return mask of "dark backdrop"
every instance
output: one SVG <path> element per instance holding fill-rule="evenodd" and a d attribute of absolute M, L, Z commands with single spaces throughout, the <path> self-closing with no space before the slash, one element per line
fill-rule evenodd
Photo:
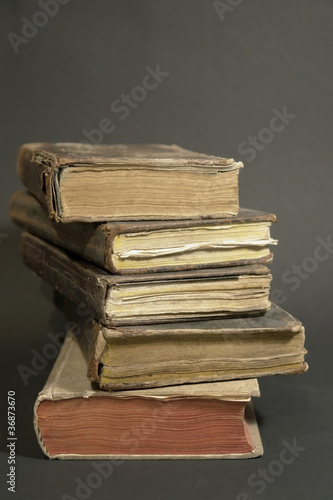
<path fill-rule="evenodd" d="M 117 499 L 175 498 L 180 499 L 330 499 L 332 494 L 332 331 L 332 138 L 332 35 L 333 3 L 329 0 L 281 0 L 277 2 L 229 0 L 217 2 L 192 0 L 144 1 L 62 0 L 57 2 L 2 0 L 0 7 L 1 39 L 1 216 L 0 237 L 1 287 L 2 391 L 1 498 L 15 498 L 7 492 L 6 399 L 8 390 L 16 391 L 17 417 L 17 498 L 42 500 L 66 498 Z M 17 148 L 22 142 L 45 141 L 87 141 L 84 132 L 99 128 L 104 117 L 113 122 L 114 132 L 94 133 L 94 137 L 105 142 L 150 142 L 173 143 L 201 152 L 233 157 L 246 163 L 240 177 L 240 197 L 242 206 L 275 212 L 279 220 L 272 232 L 279 241 L 273 265 L 273 297 L 306 325 L 309 371 L 306 375 L 265 378 L 260 381 L 262 396 L 256 405 L 265 452 L 262 459 L 245 461 L 131 461 L 117 466 L 98 488 L 74 493 L 79 477 L 84 483 L 94 469 L 91 462 L 66 462 L 45 460 L 37 444 L 32 427 L 33 402 L 51 370 L 52 360 L 28 377 L 26 386 L 18 372 L 19 364 L 31 368 L 32 357 L 46 345 L 54 317 L 49 289 L 20 263 L 18 229 L 9 224 L 8 204 L 11 193 L 20 188 L 15 169 Z M 144 99 L 121 113 L 110 109 L 141 84 L 148 67 L 164 72 L 156 88 L 148 91 Z M 291 465 L 277 465 L 286 442 L 302 447 Z M 269 471 L 262 483 L 248 484 L 248 479 L 257 480 L 260 468 Z M 271 119 L 283 114 L 283 122 Z"/>

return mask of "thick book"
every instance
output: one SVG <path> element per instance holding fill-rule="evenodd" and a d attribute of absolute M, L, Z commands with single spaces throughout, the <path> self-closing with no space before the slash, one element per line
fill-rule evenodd
<path fill-rule="evenodd" d="M 38 396 L 34 410 L 34 426 L 38 441 L 43 451 L 49 458 L 68 459 L 147 459 L 252 458 L 263 454 L 263 449 L 251 402 L 251 396 L 260 396 L 258 384 L 255 379 L 239 381 L 208 383 L 112 393 L 95 389 L 86 377 L 86 364 L 75 338 L 70 333 L 66 339 L 45 386 Z"/>
<path fill-rule="evenodd" d="M 180 320 L 262 313 L 270 307 L 269 292 L 271 277 L 267 267 L 262 265 L 243 266 L 162 273 L 123 275 L 113 275 L 84 260 L 70 254 L 52 244 L 28 233 L 22 233 L 22 256 L 25 264 L 75 303 L 83 303 L 93 310 L 95 317 L 106 325 L 112 325 L 169 322 Z"/>
<path fill-rule="evenodd" d="M 304 347 L 305 336 L 304 328 L 300 322 L 275 304 L 263 316 L 243 318 L 235 318 L 167 324 L 107 328 L 90 316 L 88 312 L 67 299 L 61 294 L 55 292 L 55 303 L 75 328 L 77 338 L 87 361 L 87 376 L 104 390 L 122 390 L 149 387 L 169 386 L 188 383 L 228 380 L 280 374 L 292 374 L 305 372 L 307 368 L 304 358 L 306 351 Z"/>
<path fill-rule="evenodd" d="M 17 192 L 11 197 L 10 216 L 14 222 L 30 232 L 80 256 L 113 273 L 118 274 L 161 272 L 241 265 L 258 263 L 267 264 L 273 260 L 269 245 L 278 243 L 270 236 L 270 225 L 277 221 L 273 214 L 240 208 L 238 216 L 232 218 L 176 221 L 130 221 L 126 222 L 88 223 L 75 222 L 64 224 L 57 224 L 49 219 L 46 208 L 28 192 Z"/>
<path fill-rule="evenodd" d="M 19 177 L 28 190 L 47 206 L 50 217 L 58 222 L 82 221 L 139 220 L 186 219 L 230 217 L 238 214 L 238 173 L 243 164 L 234 160 L 189 151 L 175 145 L 142 144 L 96 145 L 73 143 L 32 143 L 23 145 L 19 150 L 17 164 Z"/>

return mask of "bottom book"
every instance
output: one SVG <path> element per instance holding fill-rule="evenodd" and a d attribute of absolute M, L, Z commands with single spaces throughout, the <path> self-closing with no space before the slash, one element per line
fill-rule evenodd
<path fill-rule="evenodd" d="M 109 392 L 94 388 L 86 375 L 87 365 L 74 334 L 69 332 L 43 390 L 39 393 L 34 410 L 34 426 L 38 440 L 43 451 L 49 458 L 70 459 L 148 459 L 251 458 L 263 455 L 263 448 L 251 401 L 251 396 L 260 396 L 257 379 L 193 384 L 169 387 Z"/>

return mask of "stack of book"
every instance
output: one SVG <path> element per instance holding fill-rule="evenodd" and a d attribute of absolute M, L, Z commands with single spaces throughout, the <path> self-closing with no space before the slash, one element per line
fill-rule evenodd
<path fill-rule="evenodd" d="M 55 302 L 68 319 L 66 339 L 46 385 L 37 398 L 34 417 L 37 436 L 43 451 L 51 458 L 243 458 L 261 455 L 263 450 L 251 402 L 252 396 L 260 396 L 257 376 L 299 373 L 306 370 L 303 325 L 269 300 L 271 275 L 267 266 L 272 260 L 270 227 L 276 220 L 273 214 L 238 208 L 238 175 L 242 162 L 192 152 L 176 146 L 154 145 L 88 145 L 69 143 L 38 143 L 24 145 L 19 149 L 18 164 L 19 176 L 29 192 L 17 192 L 11 197 L 11 219 L 26 230 L 22 237 L 22 254 L 24 263 L 55 288 Z"/>

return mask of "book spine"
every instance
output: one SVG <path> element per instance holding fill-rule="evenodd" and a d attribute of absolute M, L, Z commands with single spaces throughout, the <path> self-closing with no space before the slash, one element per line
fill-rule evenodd
<path fill-rule="evenodd" d="M 19 148 L 17 163 L 17 171 L 20 179 L 27 188 L 41 203 L 47 207 L 50 217 L 54 218 L 56 210 L 54 203 L 52 194 L 53 190 L 52 188 L 53 182 L 53 169 L 42 162 L 35 162 L 34 160 L 35 148 L 31 145 L 24 145 Z"/>
<path fill-rule="evenodd" d="M 21 247 L 23 262 L 36 273 L 71 300 L 82 307 L 92 310 L 95 317 L 103 323 L 106 321 L 105 306 L 105 299 L 107 291 L 107 284 L 101 275 L 96 274 L 96 270 L 90 269 L 88 262 L 84 265 L 79 262 L 72 259 L 56 247 L 28 233 L 22 233 Z"/>
<path fill-rule="evenodd" d="M 55 400 L 53 395 L 57 382 L 65 367 L 71 352 L 75 339 L 71 331 L 66 337 L 50 373 L 46 383 L 42 391 L 39 393 L 34 405 L 33 416 L 33 425 L 38 442 L 44 454 L 49 458 L 54 458 L 49 453 L 45 445 L 39 428 L 38 417 L 38 410 L 40 403 L 46 400 L 51 401 Z"/>
<path fill-rule="evenodd" d="M 105 340 L 101 324 L 97 321 L 89 314 L 81 315 L 76 304 L 69 300 L 62 294 L 55 290 L 54 297 L 54 303 L 68 321 L 70 321 L 72 325 L 72 330 L 81 348 L 83 354 L 87 362 L 87 377 L 93 382 L 99 383 L 99 366 L 102 356 L 108 342 Z"/>
<path fill-rule="evenodd" d="M 114 272 L 111 253 L 112 243 L 116 231 L 107 229 L 106 225 L 99 225 L 80 223 L 57 224 L 49 219 L 46 209 L 32 196 L 27 193 L 21 192 L 17 192 L 12 196 L 10 204 L 10 216 L 13 222 L 17 224 L 33 234 L 46 240 L 60 247 L 70 251 L 94 263 L 100 267 L 108 270 Z"/>

